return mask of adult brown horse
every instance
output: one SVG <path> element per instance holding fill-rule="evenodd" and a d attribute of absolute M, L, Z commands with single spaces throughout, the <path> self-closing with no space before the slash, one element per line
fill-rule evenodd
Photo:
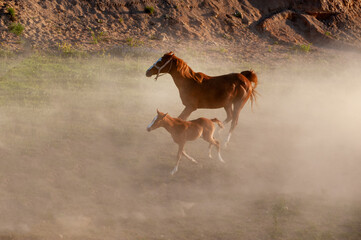
<path fill-rule="evenodd" d="M 175 56 L 173 51 L 165 54 L 146 71 L 146 76 L 149 77 L 156 75 L 156 80 L 160 73 L 169 73 L 172 77 L 179 91 L 182 102 L 185 108 L 179 116 L 179 118 L 186 120 L 192 112 L 199 108 L 208 108 L 212 109 L 219 108 L 224 108 L 226 112 L 227 116 L 224 122 L 225 124 L 232 120 L 228 136 L 226 140 L 225 145 L 229 142 L 232 132 L 237 125 L 240 112 L 249 98 L 252 105 L 256 98 L 257 75 L 252 71 L 244 71 L 240 73 L 231 73 L 226 75 L 216 76 L 212 77 L 200 72 L 195 72 L 181 59 Z"/>

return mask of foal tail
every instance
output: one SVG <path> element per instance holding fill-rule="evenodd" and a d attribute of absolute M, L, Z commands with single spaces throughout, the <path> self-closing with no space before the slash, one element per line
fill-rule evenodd
<path fill-rule="evenodd" d="M 224 128 L 224 126 L 222 122 L 216 118 L 212 118 L 214 119 L 211 119 L 211 121 L 217 123 L 218 124 L 220 128 Z"/>
<path fill-rule="evenodd" d="M 259 93 L 254 89 L 256 88 L 258 84 L 258 80 L 257 76 L 253 70 L 249 70 L 251 71 L 244 71 L 240 73 L 247 78 L 252 84 L 253 82 L 253 86 L 249 88 L 250 93 L 251 107 L 253 107 L 253 102 L 256 102 L 256 95 Z"/>

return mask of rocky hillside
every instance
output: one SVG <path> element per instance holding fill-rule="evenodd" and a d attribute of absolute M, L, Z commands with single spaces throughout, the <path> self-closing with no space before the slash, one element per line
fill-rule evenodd
<path fill-rule="evenodd" d="M 344 1 L 340 0 L 327 1 L 319 0 L 271 0 L 267 1 L 257 0 L 144 0 L 61 0 L 51 1 L 29 0 L 25 1 L 17 0 L 1 0 L 0 5 L 0 41 L 3 48 L 18 49 L 25 49 L 38 48 L 42 49 L 65 48 L 70 44 L 85 50 L 111 47 L 115 45 L 126 44 L 133 46 L 142 45 L 176 44 L 188 40 L 211 44 L 224 43 L 233 46 L 241 46 L 256 47 L 260 44 L 294 44 L 303 45 L 312 44 L 316 45 L 331 44 L 360 47 L 361 33 L 361 1 L 355 0 Z"/>

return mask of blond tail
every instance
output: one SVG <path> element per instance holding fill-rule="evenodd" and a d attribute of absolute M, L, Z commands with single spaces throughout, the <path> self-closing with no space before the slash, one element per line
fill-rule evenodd
<path fill-rule="evenodd" d="M 249 70 L 251 71 L 244 71 L 240 73 L 245 76 L 253 85 L 251 89 L 250 89 L 251 91 L 250 96 L 251 106 L 253 109 L 253 103 L 256 102 L 256 95 L 259 93 L 254 89 L 256 88 L 258 84 L 258 80 L 257 76 L 253 70 Z"/>

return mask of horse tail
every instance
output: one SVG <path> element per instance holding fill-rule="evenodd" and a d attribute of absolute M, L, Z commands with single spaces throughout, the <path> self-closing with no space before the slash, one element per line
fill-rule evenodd
<path fill-rule="evenodd" d="M 211 119 L 211 121 L 217 123 L 218 124 L 220 128 L 224 128 L 224 126 L 222 122 L 216 118 L 212 118 L 214 119 Z"/>
<path fill-rule="evenodd" d="M 253 103 L 256 102 L 256 95 L 258 94 L 256 90 L 254 89 L 256 88 L 258 84 L 258 80 L 257 76 L 253 70 L 249 70 L 251 71 L 244 71 L 240 73 L 247 78 L 253 85 L 249 88 L 250 94 L 251 106 L 253 109 Z"/>

